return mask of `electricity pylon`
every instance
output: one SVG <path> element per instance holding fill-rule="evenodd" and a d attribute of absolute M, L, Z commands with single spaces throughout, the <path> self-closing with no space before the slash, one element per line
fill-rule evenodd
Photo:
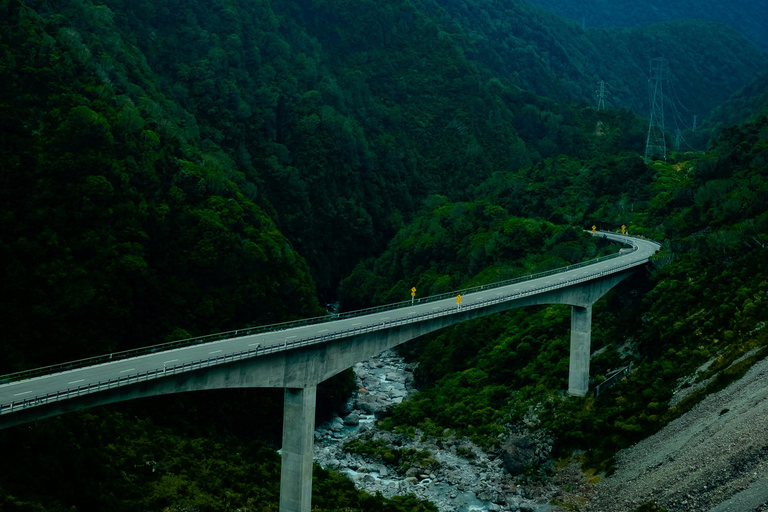
<path fill-rule="evenodd" d="M 597 111 L 605 110 L 605 95 L 606 97 L 605 82 L 599 80 L 598 85 L 596 92 L 598 99 L 598 104 Z"/>
<path fill-rule="evenodd" d="M 650 61 L 650 77 L 649 82 L 651 106 L 650 118 L 645 151 L 645 160 L 649 161 L 652 157 L 657 155 L 666 160 L 665 122 L 664 117 L 664 82 L 669 80 L 669 70 L 668 61 L 663 58 L 655 58 Z"/>

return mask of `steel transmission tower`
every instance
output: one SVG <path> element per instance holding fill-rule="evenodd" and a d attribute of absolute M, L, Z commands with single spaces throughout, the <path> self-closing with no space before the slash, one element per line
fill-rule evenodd
<path fill-rule="evenodd" d="M 598 87 L 596 91 L 598 99 L 598 104 L 597 111 L 605 110 L 605 95 L 606 97 L 605 82 L 600 80 L 598 83 Z"/>
<path fill-rule="evenodd" d="M 668 61 L 663 58 L 655 58 L 650 61 L 650 72 L 649 87 L 651 108 L 649 126 L 646 142 L 645 157 L 646 161 L 657 155 L 666 160 L 665 122 L 664 117 L 664 82 L 669 80 L 669 70 Z"/>

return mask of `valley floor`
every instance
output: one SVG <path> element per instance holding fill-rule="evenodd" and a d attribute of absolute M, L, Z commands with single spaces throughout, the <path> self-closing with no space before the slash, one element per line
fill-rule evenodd
<path fill-rule="evenodd" d="M 669 424 L 656 434 L 617 454 L 616 473 L 598 482 L 594 489 L 589 508 L 592 512 L 631 512 L 641 504 L 653 501 L 672 512 L 762 512 L 768 509 L 768 358 L 752 366 L 744 377 L 718 393 L 709 396 L 689 412 Z"/>

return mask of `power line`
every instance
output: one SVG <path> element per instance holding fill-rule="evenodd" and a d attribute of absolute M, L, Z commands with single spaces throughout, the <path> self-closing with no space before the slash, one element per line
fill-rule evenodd
<path fill-rule="evenodd" d="M 696 151 L 685 139 L 683 135 L 684 130 L 691 130 L 695 129 L 695 124 L 693 128 L 689 128 L 683 117 L 678 109 L 678 105 L 689 112 L 692 112 L 682 104 L 674 86 L 674 80 L 670 72 L 668 81 L 670 85 L 668 89 L 672 90 L 673 95 L 669 97 L 669 104 L 671 107 L 673 116 L 672 117 L 676 130 L 676 151 L 680 151 L 682 141 L 689 150 Z M 681 130 L 680 125 L 685 129 Z M 694 115 L 694 125 L 696 120 Z"/>

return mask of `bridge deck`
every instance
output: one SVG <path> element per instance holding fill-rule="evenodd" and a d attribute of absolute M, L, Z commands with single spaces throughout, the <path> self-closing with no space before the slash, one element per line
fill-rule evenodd
<path fill-rule="evenodd" d="M 509 301 L 596 279 L 644 264 L 660 247 L 655 242 L 609 233 L 600 233 L 606 237 L 633 246 L 632 251 L 585 266 L 572 266 L 563 270 L 502 286 L 486 286 L 467 293 L 462 292 L 462 303 L 458 307 L 455 296 L 367 314 L 353 315 L 342 319 L 247 335 L 233 332 L 231 338 L 175 348 L 124 359 L 110 361 L 105 355 L 98 364 L 62 371 L 60 366 L 48 374 L 0 385 L 0 414 L 6 414 L 43 404 L 139 382 L 235 361 L 331 340 L 427 320 L 436 316 L 449 315 L 499 302 Z"/>

